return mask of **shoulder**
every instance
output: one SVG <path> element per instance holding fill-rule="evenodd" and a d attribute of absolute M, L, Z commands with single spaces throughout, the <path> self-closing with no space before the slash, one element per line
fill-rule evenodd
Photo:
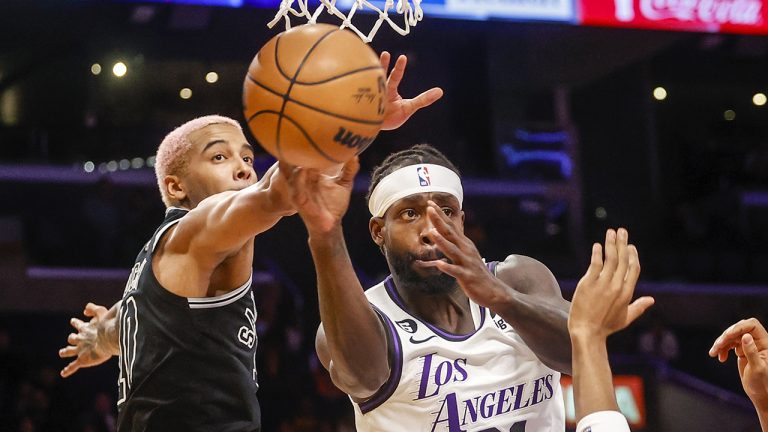
<path fill-rule="evenodd" d="M 553 296 L 562 297 L 561 291 L 556 278 L 546 265 L 535 259 L 527 256 L 513 254 L 506 257 L 505 261 L 500 261 L 496 266 L 495 273 L 498 278 L 508 285 L 521 293 L 548 297 Z"/>

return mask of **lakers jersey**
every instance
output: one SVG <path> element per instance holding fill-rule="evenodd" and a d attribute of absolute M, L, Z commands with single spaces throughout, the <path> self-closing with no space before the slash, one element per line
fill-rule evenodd
<path fill-rule="evenodd" d="M 382 317 L 388 330 L 393 350 L 389 379 L 375 395 L 362 403 L 354 404 L 357 430 L 363 432 L 429 431 L 536 432 L 565 431 L 564 407 L 559 373 L 544 365 L 509 324 L 493 312 L 469 300 L 476 331 L 463 335 L 449 334 L 409 313 L 391 277 L 366 292 L 368 299 Z M 496 262 L 488 265 L 494 271 Z"/>
<path fill-rule="evenodd" d="M 125 289 L 119 313 L 120 331 L 118 431 L 227 431 L 236 432 L 260 430 L 260 412 L 256 394 L 257 390 L 255 362 L 256 341 L 256 312 L 250 280 L 237 289 L 218 297 L 200 298 L 185 298 L 172 293 L 161 286 L 152 269 L 152 260 L 156 247 L 166 232 L 187 214 L 187 209 L 169 208 L 165 219 L 138 256 Z"/>

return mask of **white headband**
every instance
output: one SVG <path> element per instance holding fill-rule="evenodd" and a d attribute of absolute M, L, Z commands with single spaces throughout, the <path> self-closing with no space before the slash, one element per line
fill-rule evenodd
<path fill-rule="evenodd" d="M 455 172 L 443 166 L 432 164 L 417 164 L 401 168 L 385 176 L 373 190 L 368 203 L 369 210 L 374 217 L 382 217 L 385 213 L 394 203 L 403 198 L 414 194 L 432 192 L 442 192 L 451 194 L 459 200 L 460 209 L 463 202 L 463 190 L 460 178 Z"/>

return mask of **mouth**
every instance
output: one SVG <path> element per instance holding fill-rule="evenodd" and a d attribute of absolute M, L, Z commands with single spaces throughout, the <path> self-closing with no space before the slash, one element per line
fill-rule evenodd
<path fill-rule="evenodd" d="M 419 255 L 413 255 L 413 266 L 421 268 L 435 268 L 435 261 L 442 261 L 447 263 L 451 263 L 451 260 L 446 257 L 442 252 L 438 251 L 433 252 Z"/>
<path fill-rule="evenodd" d="M 435 249 L 421 254 L 411 254 L 413 260 L 430 261 L 441 260 L 448 260 L 444 253 L 439 250 Z"/>

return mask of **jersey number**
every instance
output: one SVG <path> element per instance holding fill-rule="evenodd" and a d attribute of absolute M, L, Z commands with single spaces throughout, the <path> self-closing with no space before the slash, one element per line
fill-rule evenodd
<path fill-rule="evenodd" d="M 120 371 L 118 384 L 119 388 L 119 396 L 118 405 L 121 405 L 126 399 L 128 391 L 132 383 L 133 368 L 136 358 L 136 337 L 138 330 L 138 316 L 136 303 L 134 297 L 128 297 L 123 303 L 120 308 L 120 354 L 119 363 Z"/>
<path fill-rule="evenodd" d="M 525 421 L 517 422 L 511 426 L 508 432 L 525 432 L 525 428 L 526 426 L 527 420 Z M 497 428 L 490 428 L 479 432 L 504 432 Z"/>

